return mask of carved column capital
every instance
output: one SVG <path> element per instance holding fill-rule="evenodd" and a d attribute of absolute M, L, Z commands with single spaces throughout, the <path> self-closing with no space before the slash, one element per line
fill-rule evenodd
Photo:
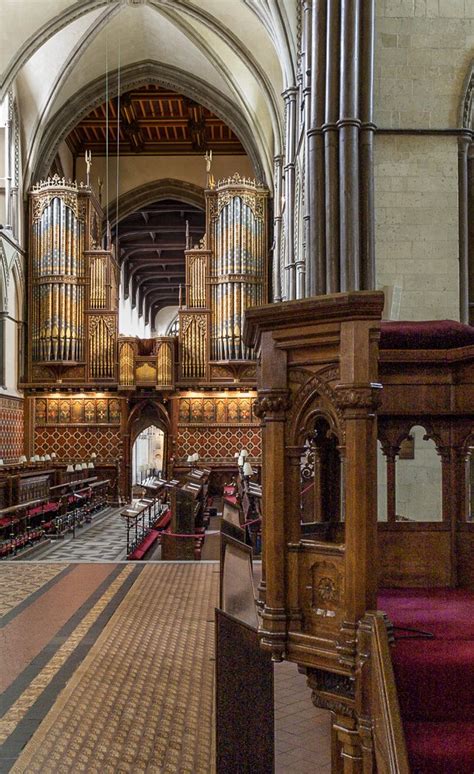
<path fill-rule="evenodd" d="M 290 397 L 287 390 L 281 390 L 265 393 L 260 393 L 258 398 L 253 405 L 253 409 L 256 416 L 263 420 L 267 419 L 280 420 L 284 420 L 286 412 L 290 406 Z"/>
<path fill-rule="evenodd" d="M 307 679 L 308 687 L 312 690 L 312 698 L 313 704 L 317 707 L 330 710 L 340 716 L 344 716 L 350 718 L 356 718 L 354 705 L 355 697 L 355 685 L 354 678 L 349 675 L 344 675 L 314 668 L 305 668 Z"/>
<path fill-rule="evenodd" d="M 376 411 L 381 402 L 381 395 L 382 385 L 378 383 L 371 383 L 362 385 L 352 384 L 340 384 L 336 386 L 336 394 L 337 404 L 345 413 L 346 417 L 353 415 L 356 416 Z"/>

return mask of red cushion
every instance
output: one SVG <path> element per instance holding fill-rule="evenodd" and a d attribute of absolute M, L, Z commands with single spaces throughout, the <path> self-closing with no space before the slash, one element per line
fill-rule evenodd
<path fill-rule="evenodd" d="M 159 532 L 155 530 L 151 530 L 148 534 L 135 550 L 132 553 L 129 558 L 137 560 L 142 559 L 145 554 L 158 538 L 159 536 Z"/>
<path fill-rule="evenodd" d="M 162 530 L 166 528 L 169 524 L 171 520 L 171 511 L 169 508 L 165 513 L 161 515 L 154 525 L 154 528 L 158 530 Z"/>
<path fill-rule="evenodd" d="M 432 321 L 382 321 L 381 328 L 380 349 L 448 349 L 474 345 L 474 327 L 451 320 L 436 320 Z"/>

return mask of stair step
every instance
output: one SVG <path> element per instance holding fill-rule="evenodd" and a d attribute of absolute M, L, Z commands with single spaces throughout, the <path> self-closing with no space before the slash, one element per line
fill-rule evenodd
<path fill-rule="evenodd" d="M 411 771 L 415 774 L 474 774 L 474 722 L 464 722 L 459 719 L 455 722 L 406 722 L 404 726 Z M 462 704 L 458 711 L 462 714 Z"/>

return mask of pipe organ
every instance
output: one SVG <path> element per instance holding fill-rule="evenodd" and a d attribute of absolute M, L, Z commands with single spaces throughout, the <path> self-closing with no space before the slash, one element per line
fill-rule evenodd
<path fill-rule="evenodd" d="M 266 268 L 267 243 L 266 214 L 268 191 L 253 181 L 243 179 L 237 174 L 218 183 L 216 187 L 207 192 L 207 211 L 208 245 L 211 252 L 211 274 L 210 278 L 212 299 L 211 344 L 211 360 L 248 360 L 252 358 L 251 350 L 242 341 L 244 313 L 247 308 L 260 305 L 266 301 Z"/>
<path fill-rule="evenodd" d="M 236 175 L 220 182 L 213 188 L 206 191 L 206 246 L 186 250 L 186 286 L 185 307 L 180 310 L 180 348 L 181 368 L 180 375 L 183 380 L 213 381 L 213 373 L 221 373 L 211 365 L 219 362 L 244 363 L 253 360 L 252 350 L 241 340 L 245 309 L 265 303 L 267 292 L 267 253 L 268 245 L 267 222 L 267 189 L 255 182 Z"/>
<path fill-rule="evenodd" d="M 84 303 L 84 265 L 83 256 L 84 234 L 84 222 L 79 211 L 78 197 L 71 191 L 52 190 L 45 194 L 33 195 L 32 224 L 32 253 L 31 257 L 32 279 L 32 309 L 33 323 L 32 354 L 35 362 L 76 362 L 83 360 L 84 344 L 83 307 Z"/>
<path fill-rule="evenodd" d="M 44 382 L 61 380 L 106 382 L 116 379 L 117 346 L 118 268 L 111 252 L 103 250 L 100 243 L 103 213 L 91 189 L 83 185 L 61 179 L 57 175 L 34 186 L 30 194 L 30 214 L 31 232 L 29 270 L 30 350 L 27 377 L 29 382 Z"/>
<path fill-rule="evenodd" d="M 25 392 L 25 450 L 29 457 L 37 453 L 54 452 L 61 463 L 89 460 L 94 450 L 103 462 L 119 464 L 122 494 L 130 494 L 131 451 L 135 432 L 152 415 L 168 436 L 167 453 L 179 470 L 191 452 L 198 451 L 202 459 L 226 470 L 235 465 L 235 452 L 245 446 L 254 465 L 259 465 L 261 446 L 259 423 L 251 411 L 257 370 L 253 350 L 242 341 L 244 310 L 267 301 L 267 188 L 235 174 L 206 190 L 206 234 L 201 243 L 184 250 L 185 286 L 179 309 L 179 335 L 144 338 L 118 335 L 120 269 L 112 251 L 103 249 L 104 215 L 92 188 L 54 176 L 34 186 L 30 193 L 30 250 L 28 260 L 28 355 L 22 387 Z M 113 394 L 113 412 L 107 409 Z"/>

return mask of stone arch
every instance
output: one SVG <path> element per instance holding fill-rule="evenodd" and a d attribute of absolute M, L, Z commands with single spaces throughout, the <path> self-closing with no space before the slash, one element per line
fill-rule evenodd
<path fill-rule="evenodd" d="M 461 98 L 459 116 L 460 126 L 463 128 L 474 130 L 474 59 L 472 59 L 469 66 L 464 82 Z"/>
<path fill-rule="evenodd" d="M 231 100 L 219 91 L 198 77 L 173 66 L 149 60 L 145 60 L 122 68 L 119 80 L 117 70 L 109 74 L 109 98 L 117 96 L 120 87 L 121 92 L 153 83 L 178 91 L 202 104 L 226 122 L 239 138 L 254 167 L 258 179 L 264 182 L 271 188 L 271 170 L 266 170 L 264 164 L 265 153 L 257 144 L 253 131 L 240 111 Z M 104 100 L 104 78 L 100 77 L 91 82 L 87 87 L 79 90 L 54 115 L 47 124 L 35 155 L 31 162 L 31 176 L 27 184 L 45 177 L 52 163 L 60 144 L 79 121 L 95 107 L 99 106 Z"/>
<path fill-rule="evenodd" d="M 124 218 L 143 207 L 164 199 L 171 198 L 205 209 L 204 189 L 192 183 L 173 178 L 162 178 L 137 187 L 125 193 L 110 203 L 107 209 L 109 214 L 110 224 L 113 227 Z"/>

